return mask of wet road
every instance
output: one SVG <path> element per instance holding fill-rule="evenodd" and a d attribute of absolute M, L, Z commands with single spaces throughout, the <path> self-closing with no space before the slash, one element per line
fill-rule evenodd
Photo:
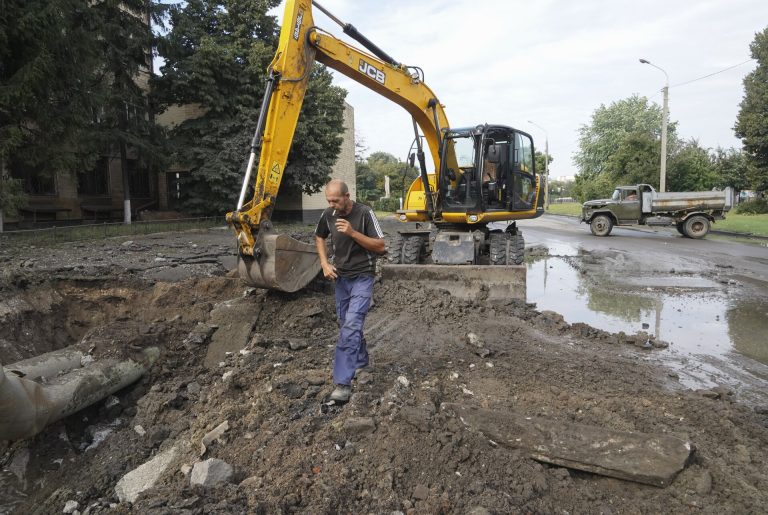
<path fill-rule="evenodd" d="M 527 252 L 534 259 L 528 263 L 527 299 L 540 309 L 558 312 L 570 323 L 581 322 L 612 332 L 647 332 L 670 343 L 669 350 L 648 356 L 674 368 L 686 386 L 696 387 L 726 384 L 755 392 L 766 387 L 768 378 L 768 283 L 768 242 L 746 243 L 712 233 L 703 241 L 684 238 L 671 228 L 615 228 L 611 236 L 604 238 L 592 236 L 587 226 L 570 217 L 547 216 L 518 223 L 525 235 Z"/>
<path fill-rule="evenodd" d="M 658 227 L 615 227 L 610 236 L 601 238 L 592 235 L 587 224 L 579 223 L 578 218 L 548 215 L 538 219 L 518 222 L 519 226 L 523 228 L 527 245 L 542 243 L 559 243 L 572 245 L 588 251 L 614 249 L 629 253 L 643 253 L 647 260 L 666 261 L 671 264 L 682 263 L 686 268 L 698 268 L 704 270 L 716 265 L 728 265 L 750 275 L 756 281 L 761 282 L 768 295 L 768 241 L 745 243 L 733 238 L 711 233 L 701 241 L 682 237 L 674 228 Z"/>

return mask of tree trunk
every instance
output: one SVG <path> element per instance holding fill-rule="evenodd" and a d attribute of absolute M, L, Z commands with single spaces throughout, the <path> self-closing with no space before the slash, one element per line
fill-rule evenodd
<path fill-rule="evenodd" d="M 131 200 L 128 168 L 127 157 L 127 149 L 124 141 L 120 141 L 119 145 L 120 153 L 120 160 L 124 192 L 124 224 L 131 224 Z M 124 111 L 120 113 L 118 122 L 121 133 L 125 132 L 127 124 L 126 114 Z"/>
<path fill-rule="evenodd" d="M 0 209 L 0 233 L 4 232 L 4 222 L 3 213 L 2 209 Z"/>

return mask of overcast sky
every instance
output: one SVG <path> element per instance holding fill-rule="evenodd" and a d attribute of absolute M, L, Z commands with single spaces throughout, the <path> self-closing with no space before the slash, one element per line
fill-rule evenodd
<path fill-rule="evenodd" d="M 686 85 L 674 86 L 750 60 L 749 46 L 757 32 L 768 26 L 768 0 L 603 0 L 385 0 L 319 0 L 322 5 L 343 21 L 351 24 L 398 61 L 424 69 L 426 81 L 444 105 L 452 127 L 489 123 L 506 124 L 533 134 L 537 150 L 544 150 L 545 133 L 527 121 L 531 120 L 546 130 L 553 162 L 549 172 L 554 176 L 568 176 L 577 173 L 571 159 L 578 146 L 578 128 L 589 123 L 594 109 L 637 93 L 661 105 L 664 73 L 638 61 L 643 57 L 667 71 L 670 82 L 670 121 L 678 121 L 678 134 L 684 139 L 696 138 L 703 147 L 741 147 L 732 130 L 743 93 L 742 78 L 756 66 L 754 61 Z M 413 137 L 412 120 L 404 110 L 337 72 L 335 82 L 349 92 L 347 100 L 355 109 L 356 133 L 370 152 L 383 150 L 405 160 Z M 315 24 L 350 42 L 337 25 L 316 9 Z M 282 4 L 277 14 L 282 19 Z"/>

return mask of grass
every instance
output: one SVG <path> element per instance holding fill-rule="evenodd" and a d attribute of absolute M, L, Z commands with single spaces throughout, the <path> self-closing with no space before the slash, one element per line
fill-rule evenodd
<path fill-rule="evenodd" d="M 755 235 L 768 237 L 768 214 L 750 215 L 730 213 L 726 215 L 726 219 L 717 221 L 713 225 L 713 229 L 747 233 L 750 233 Z"/>
<path fill-rule="evenodd" d="M 577 202 L 572 202 L 568 203 L 551 203 L 547 212 L 553 214 L 566 215 L 577 216 L 581 216 L 581 210 L 582 204 Z"/>
<path fill-rule="evenodd" d="M 768 214 L 752 215 L 731 213 L 726 214 L 726 220 L 719 220 L 714 223 L 712 227 L 715 230 L 739 232 L 768 237 Z M 551 204 L 548 213 L 562 215 L 581 216 L 581 203 L 575 203 Z"/>

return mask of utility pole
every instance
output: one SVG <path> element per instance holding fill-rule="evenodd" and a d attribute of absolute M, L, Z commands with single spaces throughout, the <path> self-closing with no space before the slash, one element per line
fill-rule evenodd
<path fill-rule="evenodd" d="M 669 80 L 667 72 L 663 69 L 647 60 L 642 58 L 638 61 L 643 64 L 647 64 L 658 69 L 664 73 L 665 77 L 665 85 L 662 89 L 663 95 L 663 107 L 661 131 L 661 150 L 660 173 L 660 192 L 666 192 L 666 169 L 667 147 L 667 135 L 668 113 L 668 100 Z"/>
<path fill-rule="evenodd" d="M 544 128 L 532 121 L 528 120 L 528 124 L 529 123 L 537 127 L 544 132 L 545 136 L 545 174 L 544 172 L 545 180 L 545 199 L 544 206 L 545 210 L 549 210 L 549 181 L 548 158 L 549 153 L 548 148 L 548 136 L 547 132 Z"/>

